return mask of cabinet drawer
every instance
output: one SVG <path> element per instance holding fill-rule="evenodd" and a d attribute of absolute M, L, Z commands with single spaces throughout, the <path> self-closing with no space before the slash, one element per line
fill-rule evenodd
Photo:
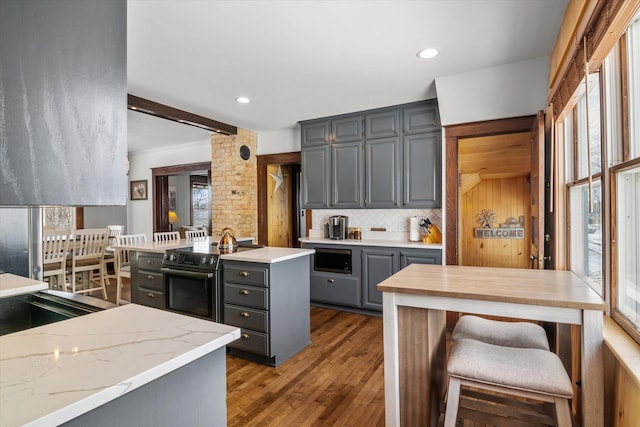
<path fill-rule="evenodd" d="M 142 288 L 152 289 L 158 291 L 164 291 L 163 280 L 163 275 L 156 273 L 142 271 L 138 271 L 138 274 L 136 275 L 137 287 Z"/>
<path fill-rule="evenodd" d="M 163 256 L 158 254 L 159 255 L 155 255 L 144 253 L 140 253 L 138 257 L 138 267 L 140 270 L 155 271 L 160 272 L 162 265 Z"/>
<path fill-rule="evenodd" d="M 147 306 L 161 309 L 165 309 L 164 293 L 151 290 L 142 289 L 138 289 L 137 296 L 138 296 L 137 301 L 139 304 Z"/>
<path fill-rule="evenodd" d="M 360 287 L 360 280 L 352 278 L 342 278 L 337 275 L 316 275 L 312 274 L 310 280 L 310 297 L 311 301 L 355 307 L 360 307 L 361 296 Z"/>
<path fill-rule="evenodd" d="M 225 283 L 224 286 L 224 302 L 226 303 L 263 309 L 268 309 L 268 289 L 259 287 Z"/>
<path fill-rule="evenodd" d="M 267 269 L 258 267 L 238 265 L 231 265 L 225 264 L 223 268 L 223 282 L 232 282 L 242 284 L 247 284 L 259 286 L 267 286 L 268 283 L 267 278 Z"/>
<path fill-rule="evenodd" d="M 237 340 L 227 345 L 235 349 L 266 356 L 270 356 L 269 347 L 269 338 L 267 334 L 243 329 L 241 329 L 241 337 Z"/>
<path fill-rule="evenodd" d="M 224 323 L 233 326 L 251 329 L 258 331 L 265 332 L 269 332 L 268 323 L 268 315 L 266 311 L 225 304 L 224 307 Z"/>

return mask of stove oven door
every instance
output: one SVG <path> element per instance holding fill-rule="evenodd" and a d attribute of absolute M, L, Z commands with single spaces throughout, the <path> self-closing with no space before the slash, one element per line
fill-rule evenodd
<path fill-rule="evenodd" d="M 181 270 L 169 268 L 161 268 L 164 275 L 165 288 L 167 296 L 167 308 L 172 311 L 178 312 L 195 317 L 205 318 L 209 320 L 219 321 L 217 280 L 215 272 L 198 272 Z"/>

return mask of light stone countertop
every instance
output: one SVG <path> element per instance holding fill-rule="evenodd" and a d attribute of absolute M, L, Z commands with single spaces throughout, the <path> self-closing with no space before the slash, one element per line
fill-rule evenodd
<path fill-rule="evenodd" d="M 0 274 L 0 298 L 23 294 L 36 292 L 41 290 L 48 289 L 48 284 L 44 282 L 39 281 L 8 273 Z"/>
<path fill-rule="evenodd" d="M 263 247 L 265 248 L 254 249 L 247 251 L 237 252 L 230 254 L 222 254 L 220 259 L 227 260 L 262 263 L 275 263 L 313 254 L 315 251 L 311 249 L 273 247 Z"/>
<path fill-rule="evenodd" d="M 315 243 L 337 245 L 366 246 L 389 247 L 396 248 L 427 249 L 442 249 L 442 243 L 434 244 L 427 244 L 420 242 L 414 242 L 406 240 L 376 239 L 369 239 L 355 240 L 351 239 L 337 240 L 333 240 L 328 238 L 318 237 L 308 237 L 298 239 L 302 243 Z"/>
<path fill-rule="evenodd" d="M 224 346 L 240 337 L 238 328 L 134 304 L 123 306 L 7 335 L 0 338 L 0 425 L 8 427 L 20 425 L 41 426 L 59 425 L 96 408 Z"/>

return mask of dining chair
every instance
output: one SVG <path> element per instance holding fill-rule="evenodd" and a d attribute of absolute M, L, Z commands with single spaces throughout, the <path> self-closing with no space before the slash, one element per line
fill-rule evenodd
<path fill-rule="evenodd" d="M 107 246 L 107 228 L 94 228 L 92 229 L 78 229 L 74 231 L 73 238 L 74 242 L 71 260 L 71 289 L 73 293 L 89 293 L 98 290 L 102 290 L 103 298 L 107 300 L 107 294 L 103 267 L 105 250 Z M 82 288 L 78 290 L 78 282 L 82 278 L 86 277 L 86 284 L 82 283 Z M 94 281 L 98 281 L 98 285 L 92 286 Z M 99 274 L 97 276 L 93 275 L 95 271 Z M 83 277 L 79 274 L 84 273 Z"/>
<path fill-rule="evenodd" d="M 163 243 L 169 243 L 176 242 L 180 240 L 180 235 L 179 231 L 174 231 L 176 232 L 157 232 L 153 233 L 153 240 L 154 242 Z"/>
<path fill-rule="evenodd" d="M 116 271 L 115 266 L 115 259 L 113 247 L 115 241 L 115 237 L 121 235 L 124 229 L 124 225 L 108 225 L 107 228 L 108 235 L 107 236 L 108 240 L 108 244 L 105 251 L 104 262 L 103 268 L 105 276 L 106 284 L 110 286 L 110 279 L 117 279 Z M 109 266 L 111 265 L 113 269 L 113 274 L 109 274 Z"/>
<path fill-rule="evenodd" d="M 198 229 L 200 230 L 189 230 L 185 232 L 186 239 L 203 238 L 207 237 L 207 231 L 203 229 Z"/>
<path fill-rule="evenodd" d="M 123 300 L 121 295 L 122 283 L 122 278 L 131 278 L 131 274 L 129 257 L 130 249 L 134 245 L 147 243 L 147 239 L 145 234 L 136 234 L 134 235 L 124 235 L 116 236 L 114 247 L 116 258 L 116 262 L 115 266 L 116 270 L 117 285 L 116 300 L 116 305 L 120 305 L 122 303 L 128 303 L 131 301 Z"/>
<path fill-rule="evenodd" d="M 43 230 L 43 276 L 45 280 L 49 282 L 49 289 L 56 288 L 62 290 L 66 290 L 66 263 L 69 250 L 70 235 L 71 233 L 69 229 L 61 230 L 57 230 Z M 56 281 L 51 281 L 54 276 Z"/>

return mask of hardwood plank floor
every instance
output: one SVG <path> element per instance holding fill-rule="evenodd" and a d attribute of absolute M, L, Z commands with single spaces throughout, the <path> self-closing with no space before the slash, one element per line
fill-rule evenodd
<path fill-rule="evenodd" d="M 278 367 L 274 368 L 256 364 L 234 356 L 227 356 L 227 401 L 229 426 L 315 426 L 328 425 L 351 426 L 384 426 L 384 396 L 382 318 L 367 316 L 315 307 L 311 307 L 311 345 Z"/>

